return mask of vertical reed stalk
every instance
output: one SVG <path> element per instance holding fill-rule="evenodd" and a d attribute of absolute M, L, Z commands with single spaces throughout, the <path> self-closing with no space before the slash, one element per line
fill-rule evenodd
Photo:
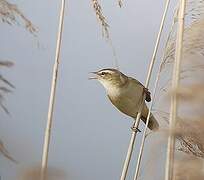
<path fill-rule="evenodd" d="M 131 158 L 134 147 L 134 145 L 136 137 L 137 131 L 132 131 L 132 133 L 130 141 L 128 148 L 128 149 L 125 161 L 124 163 L 122 172 L 120 180 L 125 180 L 127 175 L 128 170 Z M 134 123 L 133 127 L 137 127 L 136 128 L 138 127 L 141 115 L 141 112 L 144 104 L 145 94 L 142 100 L 142 102 L 139 109 L 137 117 Z"/>
<path fill-rule="evenodd" d="M 65 4 L 65 0 L 62 0 L 61 3 L 61 8 L 59 22 L 58 32 L 56 48 L 55 63 L 54 61 L 53 71 L 52 82 L 50 96 L 48 112 L 46 129 L 45 130 L 44 143 L 42 159 L 41 170 L 40 178 L 41 180 L 45 180 L 46 178 L 47 169 L 48 161 L 49 146 L 50 142 L 51 132 L 53 117 L 54 108 L 56 91 L 57 82 L 58 74 L 60 59 L 61 44 L 62 40 L 62 35 L 64 19 Z"/>
<path fill-rule="evenodd" d="M 153 53 L 152 58 L 150 62 L 149 68 L 146 80 L 145 87 L 148 88 L 152 73 L 153 68 L 155 63 L 156 58 L 156 54 L 157 54 L 160 41 L 165 19 L 167 10 L 168 9 L 169 1 L 170 0 L 167 0 L 167 4 L 165 10 L 162 20 L 162 21 L 159 32 L 157 38 L 155 46 Z M 136 132 L 133 131 L 131 137 L 127 153 L 125 161 L 123 167 L 122 174 L 120 180 L 125 180 L 127 175 L 128 170 L 131 158 L 133 150 L 136 137 Z M 143 97 L 141 105 L 139 109 L 138 114 L 133 126 L 134 128 L 138 128 L 139 123 L 141 115 L 141 113 L 143 108 L 145 97 L 145 95 L 143 95 Z"/>
<path fill-rule="evenodd" d="M 185 14 L 186 0 L 180 0 L 179 9 L 178 23 L 178 27 L 176 43 L 175 59 L 173 71 L 172 85 L 172 89 L 175 90 L 177 90 L 179 85 L 181 60 L 182 60 L 183 39 L 184 33 L 184 23 Z M 178 105 L 177 100 L 177 96 L 176 92 L 172 94 L 171 99 L 171 108 L 170 113 L 169 128 L 170 132 L 168 139 L 167 151 L 167 155 L 165 171 L 165 180 L 173 180 L 174 178 L 173 173 L 174 159 L 175 143 L 175 139 L 174 135 L 172 131 L 175 127 L 177 115 L 177 111 Z"/>
<path fill-rule="evenodd" d="M 152 101 L 150 106 L 146 122 L 145 127 L 143 134 L 142 140 L 139 153 L 136 167 L 134 178 L 134 180 L 137 180 L 138 178 L 139 170 L 141 162 L 142 155 L 143 153 L 145 140 L 146 136 L 146 132 L 147 130 L 150 117 L 151 111 L 153 104 L 156 92 L 157 85 L 159 80 L 159 71 L 157 77 L 157 78 L 155 82 L 155 85 L 153 95 Z M 167 14 L 170 2 L 170 0 L 166 0 L 165 8 L 164 11 L 161 22 L 159 31 L 156 43 L 154 52 L 152 58 L 153 59 L 155 59 L 157 54 L 158 49 L 161 36 L 164 25 L 164 24 Z M 161 68 L 161 65 L 160 66 Z"/>

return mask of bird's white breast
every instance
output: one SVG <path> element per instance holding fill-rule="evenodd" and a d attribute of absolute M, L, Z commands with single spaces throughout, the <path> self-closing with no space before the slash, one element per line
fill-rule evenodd
<path fill-rule="evenodd" d="M 116 86 L 112 85 L 112 83 L 108 81 L 101 80 L 100 82 L 104 87 L 106 90 L 107 94 L 113 97 L 116 97 L 120 95 L 121 91 L 121 89 Z"/>

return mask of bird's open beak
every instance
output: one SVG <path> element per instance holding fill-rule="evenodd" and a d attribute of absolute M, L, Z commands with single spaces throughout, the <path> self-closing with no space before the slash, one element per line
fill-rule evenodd
<path fill-rule="evenodd" d="M 90 80 L 94 79 L 98 79 L 98 72 L 89 72 L 93 75 L 95 75 L 88 78 Z"/>

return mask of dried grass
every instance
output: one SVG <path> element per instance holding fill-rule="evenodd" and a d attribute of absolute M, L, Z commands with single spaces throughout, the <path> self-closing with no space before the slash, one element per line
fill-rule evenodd
<path fill-rule="evenodd" d="M 3 102 L 5 98 L 5 94 L 10 93 L 11 93 L 13 88 L 15 88 L 13 84 L 5 78 L 4 77 L 4 76 L 0 74 L 0 105 L 3 110 L 8 114 L 9 114 L 9 112 L 7 108 L 6 107 Z M 9 61 L 0 61 L 0 68 L 5 67 L 11 67 L 13 66 L 13 62 Z"/>
<path fill-rule="evenodd" d="M 176 160 L 175 163 L 175 180 L 202 180 L 204 179 L 203 164 L 204 163 L 202 159 L 197 158 L 193 157 L 185 157 L 180 160 Z"/>
<path fill-rule="evenodd" d="M 109 26 L 105 17 L 103 14 L 101 6 L 99 2 L 97 1 L 99 0 L 92 0 L 92 4 L 97 18 L 102 27 L 102 32 L 103 36 L 105 36 L 108 40 L 109 38 Z"/>
<path fill-rule="evenodd" d="M 92 0 L 92 5 L 95 12 L 96 16 L 98 20 L 101 25 L 102 29 L 102 36 L 105 37 L 109 44 L 111 48 L 113 55 L 114 61 L 113 59 L 114 63 L 114 67 L 117 69 L 119 69 L 119 65 L 117 56 L 116 51 L 111 38 L 109 31 L 109 25 L 106 18 L 103 14 L 101 6 L 98 0 Z M 122 0 L 118 0 L 118 3 L 121 8 L 122 6 Z"/>
<path fill-rule="evenodd" d="M 41 170 L 40 166 L 38 166 L 34 167 L 28 168 L 21 173 L 20 174 L 18 178 L 18 180 L 40 180 L 40 174 Z M 67 180 L 66 176 L 64 172 L 64 171 L 54 168 L 48 168 L 46 180 Z"/>
<path fill-rule="evenodd" d="M 11 82 L 4 78 L 4 76 L 0 74 L 0 105 L 3 110 L 8 114 L 9 114 L 9 112 L 7 108 L 3 103 L 3 102 L 5 98 L 5 94 L 13 92 L 12 91 L 11 89 L 15 88 L 13 84 Z M 0 153 L 5 157 L 13 162 L 17 163 L 17 161 L 13 158 L 11 156 L 5 147 L 2 141 L 0 139 Z M 11 67 L 13 66 L 13 62 L 9 61 L 0 61 L 0 68 L 7 67 Z"/>
<path fill-rule="evenodd" d="M 203 53 L 204 47 L 204 35 L 203 31 L 204 25 L 204 1 L 202 0 L 201 1 L 197 0 L 189 0 L 187 4 L 186 20 L 187 18 L 186 25 L 184 35 L 184 46 L 183 51 L 185 57 L 185 55 L 194 54 L 199 54 L 204 55 Z M 165 67 L 168 66 L 174 62 L 175 48 L 175 41 L 177 25 L 177 9 L 175 12 L 174 21 L 172 25 L 168 40 L 166 44 L 165 53 L 161 70 L 166 70 Z"/>
<path fill-rule="evenodd" d="M 2 22 L 4 22 L 10 25 L 15 24 L 20 24 L 20 22 L 23 22 L 24 26 L 28 31 L 34 35 L 37 31 L 36 27 L 33 25 L 31 21 L 27 18 L 26 17 L 18 8 L 15 4 L 12 4 L 5 0 L 0 0 L 0 17 L 2 20 Z"/>
<path fill-rule="evenodd" d="M 179 100 L 180 105 L 180 116 L 177 120 L 176 128 L 174 131 L 176 137 L 179 141 L 179 146 L 176 150 L 182 151 L 188 154 L 193 155 L 204 158 L 204 114 L 202 108 L 204 104 L 204 83 L 199 83 L 201 84 L 195 84 L 187 86 L 180 87 L 180 88 L 171 92 L 172 93 L 176 93 L 177 96 Z M 186 112 L 188 110 L 181 110 L 181 108 L 189 108 L 191 109 Z M 185 112 L 182 114 L 181 112 Z"/>
<path fill-rule="evenodd" d="M 179 156 L 175 156 L 175 161 L 174 172 L 175 180 L 199 180 L 204 179 L 204 173 L 203 169 L 204 159 L 204 114 L 203 110 L 204 100 L 204 83 L 203 79 L 204 69 L 204 35 L 203 31 L 204 27 L 204 1 L 194 0 L 189 0 L 187 5 L 186 22 L 184 34 L 182 68 L 180 76 L 180 87 L 175 90 L 171 90 L 171 81 L 173 64 L 175 59 L 175 44 L 177 24 L 176 12 L 175 17 L 168 39 L 166 46 L 162 65 L 160 71 L 160 87 L 157 96 L 157 103 L 158 107 L 155 109 L 160 109 L 160 112 L 166 112 L 162 114 L 161 118 L 168 126 L 169 118 L 168 118 L 170 103 L 170 99 L 165 99 L 165 105 L 163 104 L 161 96 L 166 97 L 175 92 L 179 101 L 178 117 L 176 127 L 173 131 L 175 133 L 176 141 L 176 155 L 179 154 Z M 160 131 L 169 132 L 166 127 L 164 128 Z"/>
<path fill-rule="evenodd" d="M 1 21 L 10 25 L 11 25 L 15 24 L 13 23 L 20 24 L 20 21 L 23 21 L 25 27 L 28 31 L 34 35 L 37 31 L 36 29 L 29 19 L 26 18 L 16 5 L 10 3 L 5 0 L 0 0 L 0 19 L 3 20 Z M 15 88 L 13 84 L 2 75 L 0 73 L 0 106 L 8 115 L 9 113 L 9 112 L 7 108 L 4 104 L 3 102 L 5 98 L 5 94 L 10 93 L 11 93 L 13 88 Z M 2 141 L 0 139 L 0 153 L 5 157 L 15 163 L 17 163 L 17 162 L 9 153 L 5 147 Z M 12 62 L 7 60 L 5 61 L 0 60 L 0 68 L 6 67 L 9 68 L 13 66 L 15 64 Z"/>
<path fill-rule="evenodd" d="M 179 104 L 178 115 L 176 127 L 173 131 L 177 140 L 176 143 L 176 153 L 180 155 L 175 157 L 175 168 L 174 174 L 176 180 L 199 180 L 204 179 L 203 169 L 204 163 L 204 114 L 203 110 L 204 100 L 204 82 L 203 78 L 204 72 L 204 35 L 203 31 L 204 27 L 204 0 L 189 0 L 187 6 L 185 30 L 184 33 L 182 68 L 180 76 L 180 87 L 175 90 L 171 90 L 171 81 L 173 64 L 175 59 L 175 44 L 177 24 L 176 12 L 175 17 L 165 48 L 163 62 L 160 71 L 160 78 L 159 89 L 157 95 L 155 108 L 160 110 L 159 114 L 162 114 L 161 119 L 164 122 L 165 126 L 162 131 L 167 132 L 167 128 L 165 128 L 169 121 L 168 117 L 170 105 L 170 99 L 166 99 L 171 93 L 176 93 L 178 98 Z"/>
<path fill-rule="evenodd" d="M 123 0 L 118 0 L 118 4 L 120 8 L 121 8 L 123 4 Z"/>
<path fill-rule="evenodd" d="M 6 158 L 15 163 L 17 163 L 17 162 L 9 153 L 5 147 L 2 141 L 0 139 L 0 153 Z"/>
<path fill-rule="evenodd" d="M 188 86 L 184 87 L 186 86 L 181 87 L 176 91 L 173 92 L 178 94 L 176 95 L 183 101 L 188 101 L 186 102 L 190 101 L 191 103 L 195 103 L 204 102 L 204 84 L 193 84 L 195 85 Z"/>

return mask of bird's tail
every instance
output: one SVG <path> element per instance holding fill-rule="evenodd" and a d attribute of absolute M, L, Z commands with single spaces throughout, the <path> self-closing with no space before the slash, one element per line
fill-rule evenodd
<path fill-rule="evenodd" d="M 151 112 L 150 117 L 148 125 L 148 128 L 153 131 L 157 131 L 159 128 L 159 124 L 157 120 L 155 118 Z M 146 107 L 146 103 L 143 108 L 142 115 L 142 117 L 141 118 L 144 123 L 146 123 L 146 121 L 148 114 L 149 110 L 147 106 Z"/>
<path fill-rule="evenodd" d="M 159 123 L 158 122 L 152 114 L 151 113 L 148 125 L 148 128 L 153 131 L 157 131 L 159 128 Z"/>

